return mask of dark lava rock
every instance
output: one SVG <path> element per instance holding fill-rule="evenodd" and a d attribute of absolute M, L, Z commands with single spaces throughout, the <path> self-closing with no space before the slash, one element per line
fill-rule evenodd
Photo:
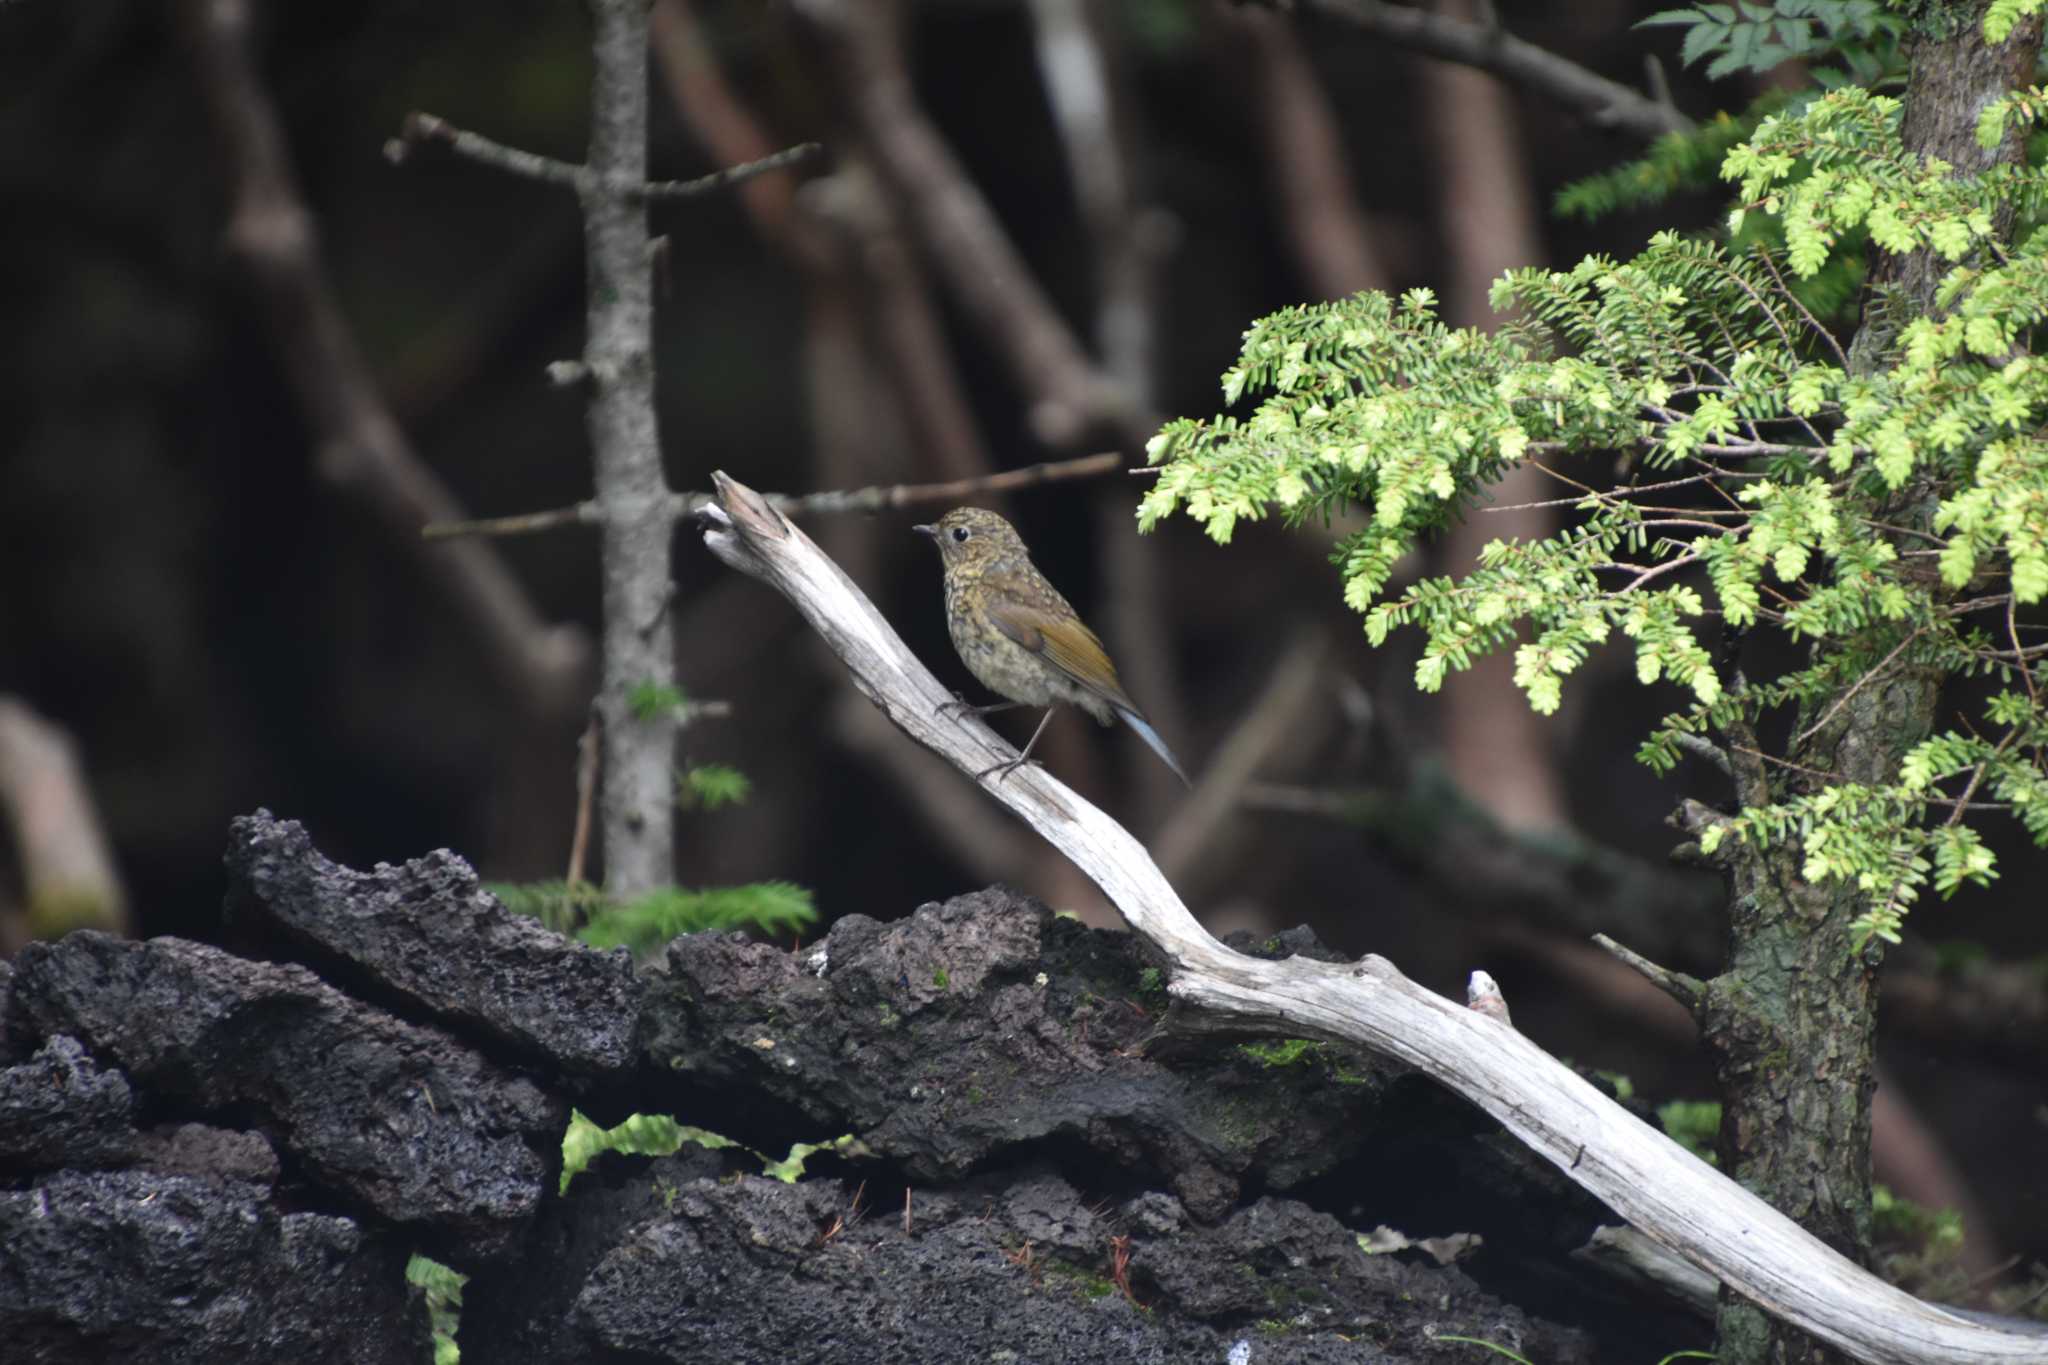
<path fill-rule="evenodd" d="M 138 1136 L 133 1123 L 133 1096 L 121 1074 L 99 1068 L 76 1038 L 60 1034 L 51 1038 L 25 1063 L 0 1069 L 0 1169 L 46 1170 L 66 1166 L 85 1169 L 126 1164 L 137 1148 Z"/>
<path fill-rule="evenodd" d="M 36 1049 L 36 1041 L 32 1031 L 13 1004 L 12 997 L 13 965 L 8 961 L 0 958 L 0 1066 L 7 1066 L 27 1059 Z"/>
<path fill-rule="evenodd" d="M 329 987 L 304 968 L 246 961 L 205 945 L 169 938 L 136 943 L 79 931 L 55 944 L 32 944 L 19 956 L 14 983 L 16 1004 L 43 1033 L 71 1033 L 122 1068 L 138 1087 L 188 1108 L 231 1113 L 267 1130 L 314 1181 L 420 1233 L 462 1260 L 510 1250 L 539 1203 L 555 1168 L 566 1115 L 560 1103 L 437 1031 L 396 1020 Z"/>
<path fill-rule="evenodd" d="M 313 1213 L 278 1214 L 267 1205 L 263 1188 L 226 1181 L 128 1171 L 53 1174 L 24 1189 L 0 1191 L 0 1355 L 11 1365 L 158 1365 L 261 1361 L 381 1364 L 430 1358 L 424 1315 L 411 1303 L 403 1277 L 406 1255 L 345 1218 Z"/>
<path fill-rule="evenodd" d="M 301 825 L 260 812 L 233 820 L 226 862 L 230 880 L 227 907 L 230 922 L 279 934 L 317 966 L 344 965 L 351 984 L 365 983 L 427 1011 L 456 1032 L 505 1045 L 570 1073 L 616 1074 L 635 1063 L 634 1033 L 642 989 L 626 949 L 590 949 L 506 909 L 482 887 L 468 862 L 444 849 L 395 867 L 384 863 L 365 873 L 336 865 L 319 854 Z"/>
<path fill-rule="evenodd" d="M 182 1123 L 142 1132 L 135 1164 L 141 1168 L 165 1174 L 208 1176 L 268 1186 L 278 1181 L 281 1166 L 273 1148 L 260 1134 L 223 1129 L 197 1123 Z"/>
<path fill-rule="evenodd" d="M 760 1166 L 739 1149 L 712 1150 L 687 1144 L 674 1155 L 657 1159 L 606 1153 L 574 1179 L 567 1199 L 550 1200 L 542 1211 L 522 1257 L 480 1267 L 465 1288 L 459 1341 L 466 1359 L 493 1362 L 563 1362 L 587 1358 L 588 1338 L 573 1325 L 571 1312 L 582 1285 L 599 1261 L 647 1221 L 669 1213 L 684 1187 L 701 1180 L 714 1183 L 747 1171 L 758 1173 Z M 724 1362 L 722 1353 L 711 1352 L 704 1359 Z"/>
<path fill-rule="evenodd" d="M 1096 932 L 1054 917 L 1036 901 L 996 888 L 921 908 L 907 920 L 884 924 L 856 914 L 837 921 L 823 945 L 794 954 L 735 935 L 695 934 L 669 945 L 666 976 L 651 983 L 643 1033 L 651 1064 L 696 1079 L 752 1088 L 792 1105 L 829 1137 L 851 1129 L 875 1152 L 903 1161 L 917 1180 L 955 1179 L 1005 1149 L 1046 1142 L 1079 1144 L 1129 1170 L 1155 1166 L 1199 1219 L 1227 1215 L 1246 1177 L 1281 1190 L 1343 1161 L 1374 1129 L 1373 1103 L 1391 1069 L 1353 1053 L 1317 1048 L 1298 1065 L 1271 1065 L 1238 1048 L 1211 1044 L 1177 1059 L 1172 1069 L 1142 1054 L 1158 1035 L 1165 994 L 1130 936 Z"/>
<path fill-rule="evenodd" d="M 556 1356 L 564 1361 L 784 1362 L 954 1361 L 1170 1362 L 1248 1359 L 1266 1363 L 1426 1359 L 1442 1333 L 1482 1335 L 1545 1359 L 1584 1359 L 1587 1344 L 1575 1333 L 1539 1324 L 1480 1292 L 1456 1269 L 1425 1269 L 1367 1256 L 1335 1220 L 1288 1201 L 1268 1199 L 1213 1229 L 1178 1226 L 1163 1235 L 1085 1198 L 1058 1176 L 1043 1173 L 914 1199 L 910 1233 L 891 1209 L 849 1218 L 852 1195 L 843 1182 L 692 1181 L 598 1264 L 583 1283 L 573 1312 L 583 1346 Z"/>

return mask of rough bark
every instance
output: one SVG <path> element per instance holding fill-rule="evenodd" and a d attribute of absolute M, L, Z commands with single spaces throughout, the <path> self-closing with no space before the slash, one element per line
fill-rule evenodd
<path fill-rule="evenodd" d="M 637 715 L 631 699 L 638 687 L 673 688 L 675 676 L 669 569 L 672 525 L 654 408 L 652 261 L 645 200 L 613 188 L 645 182 L 648 99 L 648 17 L 646 0 L 593 0 L 595 70 L 592 84 L 591 183 L 581 188 L 586 244 L 587 341 L 584 361 L 592 386 L 588 414 L 600 523 L 604 631 L 598 712 L 603 724 L 600 806 L 606 886 L 614 896 L 628 898 L 674 882 L 672 775 L 675 719 L 669 706 Z"/>
<path fill-rule="evenodd" d="M 1865 907 L 1868 893 L 1853 885 L 1810 883 L 1801 877 L 1801 850 L 1781 845 L 1764 851 L 1745 847 L 1732 856 L 1730 947 L 1726 971 L 1708 983 L 1697 1013 L 1723 1094 L 1720 1161 L 1736 1178 L 1851 1259 L 1867 1261 L 1871 1232 L 1871 1096 L 1875 1087 L 1875 1027 L 1882 944 L 1856 949 L 1850 925 Z M 1961 174 L 1977 173 L 2022 152 L 2016 133 L 1990 152 L 1977 146 L 1974 130 L 1980 110 L 2031 74 L 2041 39 L 2038 22 L 2021 27 L 2004 47 L 1989 47 L 1981 34 L 1985 3 L 1974 1 L 1931 7 L 1913 47 L 1901 133 L 1907 149 L 1948 162 Z M 1821 772 L 1840 782 L 1874 784 L 1894 781 L 1904 754 L 1930 732 L 1938 696 L 1939 678 L 1925 670 L 1903 670 L 1883 684 L 1865 687 L 1793 752 L 1792 791 L 1808 790 Z M 1927 252 L 1879 258 L 1851 364 L 1867 369 L 1883 364 L 1890 340 L 1909 317 L 1929 310 L 1946 265 Z M 1727 1364 L 1815 1365 L 1849 1359 L 1766 1317 L 1758 1308 L 1723 1290 L 1718 1352 Z M 1924 529 L 1935 505 L 1930 490 L 1910 487 L 1886 518 Z M 1815 717 L 1802 712 L 1792 732 L 1803 735 Z M 1764 773 L 1750 778 L 1764 792 Z"/>

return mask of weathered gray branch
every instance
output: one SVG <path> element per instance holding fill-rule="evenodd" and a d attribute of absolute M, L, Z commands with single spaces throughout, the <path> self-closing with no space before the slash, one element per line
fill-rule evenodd
<path fill-rule="evenodd" d="M 1176 1023 L 1193 1030 L 1273 1032 L 1358 1043 L 1413 1066 L 1468 1099 L 1637 1227 L 1789 1323 L 1878 1365 L 2040 1365 L 2040 1342 L 1965 1321 L 1886 1285 L 1620 1107 L 1513 1028 L 1418 987 L 1377 955 L 1352 964 L 1256 960 L 1233 953 L 1201 929 L 1142 846 L 1125 829 L 1040 768 L 1028 767 L 1006 777 L 976 780 L 1093 879 L 1170 966 Z M 868 599 L 797 527 L 749 489 L 716 475 L 719 502 L 703 510 L 706 543 L 724 562 L 780 590 L 847 664 L 854 682 L 899 728 L 967 773 L 981 772 L 1010 748 L 975 717 L 940 713 L 950 694 L 908 649 Z"/>
<path fill-rule="evenodd" d="M 687 181 L 647 182 L 522 150 L 454 125 L 434 115 L 416 111 L 404 118 L 399 136 L 385 143 L 385 157 L 396 165 L 405 162 L 413 147 L 436 144 L 467 160 L 527 179 L 566 186 L 581 194 L 604 193 L 631 201 L 694 198 L 742 183 L 763 174 L 804 163 L 822 154 L 823 145 L 809 141 Z"/>

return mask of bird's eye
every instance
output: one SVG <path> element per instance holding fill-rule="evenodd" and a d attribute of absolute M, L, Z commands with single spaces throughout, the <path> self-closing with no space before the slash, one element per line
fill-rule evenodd
<path fill-rule="evenodd" d="M 952 534 L 956 543 L 963 543 L 969 539 L 971 535 L 971 531 L 966 527 L 963 526 L 954 528 Z"/>

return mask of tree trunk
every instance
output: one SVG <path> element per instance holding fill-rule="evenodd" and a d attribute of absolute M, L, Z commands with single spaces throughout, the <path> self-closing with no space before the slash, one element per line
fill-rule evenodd
<path fill-rule="evenodd" d="M 588 418 L 602 531 L 601 560 L 603 603 L 602 675 L 597 705 L 603 728 L 600 810 L 606 888 L 614 897 L 628 898 L 674 882 L 672 771 L 675 725 L 673 706 L 652 706 L 637 715 L 632 696 L 637 689 L 673 690 L 675 669 L 669 600 L 671 522 L 653 401 L 651 258 L 645 201 L 618 188 L 645 181 L 648 98 L 648 20 L 646 0 L 592 0 L 595 24 L 590 167 L 596 179 L 583 193 L 587 264 L 587 338 L 585 359 L 592 387 Z"/>
<path fill-rule="evenodd" d="M 1849 1257 L 1867 1264 L 1871 1239 L 1870 1102 L 1874 1087 L 1875 1008 L 1882 944 L 1855 951 L 1849 926 L 1862 910 L 1865 896 L 1855 885 L 1809 883 L 1801 877 L 1801 850 L 1783 845 L 1762 851 L 1746 846 L 1733 854 L 1730 964 L 1707 988 L 1697 1013 L 1724 1096 L 1719 1160 L 1733 1176 Z M 1909 149 L 1972 175 L 2022 153 L 2017 134 L 1989 152 L 1976 144 L 1975 127 L 1980 109 L 2031 74 L 2040 42 L 2039 22 L 2022 24 L 2003 47 L 1988 46 L 1981 33 L 1986 0 L 1931 7 L 1912 46 L 1901 136 Z M 1863 690 L 1792 753 L 1791 790 L 1813 790 L 1823 772 L 1837 782 L 1876 784 L 1895 781 L 1903 755 L 1930 732 L 1939 690 L 1935 674 L 1911 669 Z M 1900 326 L 1933 307 L 1935 289 L 1948 266 L 1927 251 L 1901 256 L 1877 254 L 1863 321 L 1851 351 L 1851 365 L 1864 372 L 1880 368 Z M 1813 1365 L 1845 1359 L 1724 1290 L 1719 1322 L 1719 1359 L 1726 1365 Z M 1935 510 L 1932 493 L 1909 485 L 1886 518 L 1924 529 Z M 1802 734 L 1815 717 L 1801 713 L 1792 733 Z"/>

